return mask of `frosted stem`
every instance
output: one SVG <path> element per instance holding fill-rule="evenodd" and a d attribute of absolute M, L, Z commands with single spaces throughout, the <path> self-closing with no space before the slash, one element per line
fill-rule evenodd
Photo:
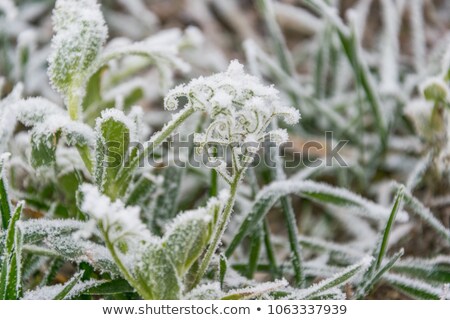
<path fill-rule="evenodd" d="M 196 111 L 192 108 L 186 108 L 179 112 L 172 121 L 167 124 L 162 130 L 154 134 L 151 139 L 149 145 L 146 146 L 143 152 L 136 156 L 129 166 L 120 171 L 117 178 L 117 185 L 121 186 L 135 169 L 139 166 L 139 163 L 143 160 L 145 155 L 148 155 L 152 153 L 154 149 L 158 147 L 162 143 L 188 118 Z"/>
<path fill-rule="evenodd" d="M 152 300 L 152 297 L 141 285 L 131 274 L 123 263 L 118 254 L 114 245 L 110 240 L 107 233 L 100 224 L 99 228 L 103 236 L 106 246 L 110 253 L 115 263 L 119 269 L 122 275 L 128 282 L 139 294 L 143 298 L 147 300 Z"/>
<path fill-rule="evenodd" d="M 67 106 L 70 118 L 75 121 L 79 119 L 79 113 L 80 105 L 81 103 L 79 94 L 77 93 L 79 89 L 78 90 L 78 86 L 72 86 L 69 94 L 67 100 Z"/>
<path fill-rule="evenodd" d="M 245 166 L 244 168 L 236 172 L 230 187 L 230 195 L 227 201 L 224 211 L 217 224 L 212 237 L 212 240 L 205 254 L 195 278 L 191 285 L 191 289 L 197 286 L 208 268 L 214 253 L 217 249 L 224 232 L 227 225 L 234 206 L 235 199 L 238 185 L 241 178 L 245 170 Z"/>

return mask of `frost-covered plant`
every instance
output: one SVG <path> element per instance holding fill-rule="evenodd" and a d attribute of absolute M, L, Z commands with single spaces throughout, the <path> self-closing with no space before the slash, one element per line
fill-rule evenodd
<path fill-rule="evenodd" d="M 409 297 L 424 299 L 449 299 L 450 259 L 443 253 L 450 243 L 450 231 L 438 209 L 448 204 L 448 153 L 449 53 L 442 63 L 429 62 L 430 70 L 422 65 L 426 52 L 420 3 L 381 1 L 381 45 L 370 51 L 361 45 L 370 1 L 360 1 L 343 20 L 326 0 L 306 0 L 300 8 L 268 0 L 256 0 L 256 7 L 267 29 L 267 41 L 246 40 L 243 47 L 249 68 L 233 59 L 226 69 L 225 53 L 209 42 L 208 56 L 195 48 L 201 45 L 203 36 L 197 28 L 163 30 L 148 37 L 158 26 L 158 17 L 140 1 L 121 1 L 116 6 L 100 5 L 94 0 L 57 0 L 52 15 L 54 35 L 45 32 L 47 7 L 3 1 L 0 7 L 0 34 L 8 45 L 1 49 L 5 62 L 0 63 L 0 215 L 0 299 L 70 299 L 95 297 L 125 299 L 361 299 L 377 293 L 377 287 L 387 285 Z M 333 130 L 337 138 L 350 140 L 344 158 L 351 168 L 325 167 L 287 168 L 287 159 L 275 153 L 273 166 L 252 166 L 264 141 L 270 140 L 280 147 L 291 138 L 296 152 L 308 137 L 317 137 L 323 131 Z M 175 133 L 195 137 L 189 144 L 188 158 L 204 153 L 216 166 L 179 168 L 171 158 L 166 167 L 144 164 L 149 156 L 159 159 Z M 214 3 L 231 28 L 252 36 L 234 0 Z M 312 34 L 302 45 L 291 50 L 278 23 L 287 17 L 293 27 Z M 398 42 L 404 14 L 411 12 L 413 54 L 405 60 Z M 435 251 L 415 254 L 414 236 L 430 240 Z M 204 13 L 209 10 L 208 3 L 199 1 L 195 10 Z M 218 154 L 219 147 L 230 151 L 229 159 Z M 112 34 L 120 37 L 108 40 L 107 20 Z M 168 91 L 175 80 L 183 83 Z M 165 112 L 155 109 L 163 104 Z"/>

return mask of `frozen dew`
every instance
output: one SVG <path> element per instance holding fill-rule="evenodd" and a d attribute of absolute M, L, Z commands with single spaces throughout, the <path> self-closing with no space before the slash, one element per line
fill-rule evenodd
<path fill-rule="evenodd" d="M 82 196 L 82 200 L 80 208 L 83 212 L 87 213 L 90 217 L 99 223 L 106 232 L 109 239 L 112 243 L 116 244 L 121 241 L 132 242 L 149 239 L 151 237 L 149 231 L 140 219 L 140 209 L 137 207 L 126 207 L 123 202 L 119 200 L 113 201 L 108 197 L 101 194 L 95 186 L 87 184 L 83 184 L 80 189 Z"/>

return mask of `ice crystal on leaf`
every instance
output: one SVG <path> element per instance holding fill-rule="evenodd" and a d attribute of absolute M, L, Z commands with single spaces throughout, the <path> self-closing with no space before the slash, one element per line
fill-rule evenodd
<path fill-rule="evenodd" d="M 188 100 L 187 108 L 191 107 L 197 110 L 206 112 L 213 121 L 203 135 L 197 135 L 197 142 L 204 143 L 215 141 L 228 144 L 233 143 L 243 143 L 250 137 L 260 143 L 266 135 L 266 130 L 272 119 L 278 116 L 282 116 L 287 124 L 296 124 L 300 118 L 300 114 L 296 109 L 282 105 L 279 93 L 273 86 L 264 86 L 258 78 L 245 73 L 243 67 L 238 61 L 234 60 L 230 64 L 226 72 L 192 80 L 189 84 L 179 86 L 169 92 L 165 100 L 165 109 L 174 111 L 178 106 L 178 98 L 185 96 Z"/>
<path fill-rule="evenodd" d="M 55 33 L 52 42 L 52 51 L 49 61 L 49 75 L 54 88 L 62 94 L 67 95 L 75 83 L 85 81 L 79 76 L 83 77 L 90 66 L 97 57 L 107 37 L 107 28 L 99 7 L 95 0 L 82 0 L 78 1 L 70 0 L 58 0 L 54 9 L 53 22 Z"/>
<path fill-rule="evenodd" d="M 102 195 L 96 187 L 88 184 L 83 184 L 80 189 L 82 195 L 82 199 L 80 209 L 87 214 L 94 220 L 102 226 L 104 230 L 107 230 L 107 235 L 109 239 L 113 244 L 117 244 L 123 241 L 128 243 L 151 238 L 149 231 L 139 218 L 140 210 L 138 207 L 125 207 L 124 203 L 120 200 L 112 201 L 109 197 Z"/>
<path fill-rule="evenodd" d="M 252 161 L 252 156 L 258 149 L 261 142 L 268 136 L 275 139 L 276 143 L 280 144 L 287 140 L 287 133 L 282 130 L 266 132 L 272 121 L 275 117 L 282 117 L 287 124 L 292 125 L 298 123 L 301 114 L 294 108 L 283 105 L 278 91 L 272 86 L 263 85 L 257 77 L 244 73 L 244 67 L 235 59 L 230 64 L 226 72 L 217 74 L 207 77 L 200 77 L 193 80 L 187 85 L 181 85 L 170 91 L 165 99 L 165 109 L 170 110 L 178 109 L 178 101 L 180 97 L 186 97 L 188 102 L 184 109 L 192 109 L 204 112 L 210 117 L 211 122 L 203 133 L 197 133 L 194 137 L 194 141 L 197 145 L 199 150 L 210 143 L 233 147 L 233 152 L 241 152 L 242 157 L 234 157 L 239 160 L 234 165 L 237 170 Z M 225 164 L 223 163 L 217 167 L 218 172 L 228 181 L 232 180 L 224 168 Z"/>

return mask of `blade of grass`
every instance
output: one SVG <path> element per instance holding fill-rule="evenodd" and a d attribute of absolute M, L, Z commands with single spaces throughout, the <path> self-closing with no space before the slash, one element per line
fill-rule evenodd
<path fill-rule="evenodd" d="M 358 291 L 355 297 L 357 299 L 362 299 L 367 295 L 383 276 L 385 274 L 390 270 L 391 270 L 397 261 L 403 256 L 404 252 L 404 250 L 402 249 L 389 259 L 387 263 L 376 271 L 374 275 L 370 278 L 370 280 L 364 282 L 362 286 Z"/>
<path fill-rule="evenodd" d="M 2 229 L 5 230 L 8 228 L 9 221 L 11 216 L 11 205 L 8 197 L 7 188 L 7 183 L 4 171 L 4 167 L 6 159 L 6 155 L 2 155 L 0 158 L 0 206 L 2 226 Z"/>
<path fill-rule="evenodd" d="M 322 281 L 314 285 L 309 288 L 301 290 L 296 290 L 298 291 L 291 296 L 296 299 L 308 299 L 328 290 L 341 286 L 349 281 L 354 277 L 360 272 L 365 270 L 372 261 L 372 257 L 365 257 L 360 262 L 350 266 L 341 272 L 330 278 Z"/>
<path fill-rule="evenodd" d="M 81 271 L 76 274 L 66 283 L 61 291 L 57 293 L 53 299 L 54 300 L 64 300 L 64 299 L 81 279 L 83 276 L 84 271 Z"/>
<path fill-rule="evenodd" d="M 303 2 L 313 10 L 327 17 L 336 29 L 342 46 L 355 75 L 356 82 L 364 91 L 374 116 L 378 133 L 380 137 L 381 147 L 381 151 L 384 152 L 387 146 L 388 128 L 382 112 L 380 99 L 373 80 L 366 63 L 361 55 L 356 34 L 352 29 L 345 25 L 338 15 L 334 11 L 331 7 L 322 0 L 303 0 Z"/>
<path fill-rule="evenodd" d="M 247 276 L 249 279 L 253 279 L 254 274 L 257 268 L 260 255 L 261 251 L 262 239 L 263 236 L 262 231 L 262 226 L 260 225 L 258 232 L 256 232 L 251 235 L 250 244 L 250 250 L 248 264 L 247 272 Z"/>
<path fill-rule="evenodd" d="M 378 254 L 376 258 L 376 270 L 380 267 L 383 259 L 386 253 L 388 246 L 389 237 L 397 214 L 401 207 L 403 199 L 404 192 L 404 188 L 400 187 L 397 193 L 393 207 L 391 213 L 384 229 L 382 240 L 379 247 Z"/>

